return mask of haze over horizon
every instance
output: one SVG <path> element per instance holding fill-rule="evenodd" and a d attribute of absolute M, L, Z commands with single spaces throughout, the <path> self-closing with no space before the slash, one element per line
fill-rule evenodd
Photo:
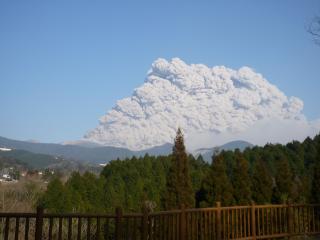
<path fill-rule="evenodd" d="M 320 1 L 299 2 L 295 1 L 271 1 L 260 3 L 253 1 L 237 2 L 225 1 L 193 3 L 188 2 L 155 4 L 147 2 L 129 3 L 124 7 L 117 3 L 110 4 L 99 2 L 88 4 L 81 2 L 32 2 L 0 2 L 0 85 L 0 102 L 2 106 L 0 121 L 0 136 L 16 139 L 34 139 L 41 142 L 61 142 L 80 139 L 90 130 L 97 126 L 99 118 L 112 109 L 120 99 L 131 96 L 134 89 L 142 85 L 152 62 L 159 58 L 163 58 L 169 61 L 173 58 L 178 57 L 188 64 L 203 64 L 209 67 L 222 66 L 236 70 L 246 66 L 260 74 L 288 97 L 294 96 L 302 100 L 303 106 L 297 101 L 292 105 L 296 114 L 305 117 L 308 124 L 299 127 L 304 134 L 308 132 L 310 121 L 320 119 L 319 96 L 320 83 L 319 78 L 320 48 L 312 42 L 312 37 L 306 32 L 306 26 L 320 11 Z M 285 123 L 289 130 L 294 128 L 295 124 Z M 207 140 L 208 136 L 204 133 L 203 140 Z M 223 136 L 226 141 L 231 136 Z M 259 124 L 257 129 L 262 128 Z"/>

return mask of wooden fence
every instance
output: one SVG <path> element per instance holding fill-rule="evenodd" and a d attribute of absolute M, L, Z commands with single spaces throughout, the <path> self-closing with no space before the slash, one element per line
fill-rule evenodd
<path fill-rule="evenodd" d="M 161 239 L 170 240 L 241 239 L 263 239 L 286 238 L 297 236 L 320 235 L 320 204 L 306 205 L 261 205 L 222 207 L 218 202 L 214 208 L 186 209 L 150 213 L 145 210 L 141 213 L 135 214 L 123 214 L 121 209 L 117 208 L 115 214 L 54 214 L 44 213 L 42 209 L 38 208 L 36 213 L 0 213 L 0 239 L 37 239 L 60 239 L 109 239 L 156 240 Z"/>

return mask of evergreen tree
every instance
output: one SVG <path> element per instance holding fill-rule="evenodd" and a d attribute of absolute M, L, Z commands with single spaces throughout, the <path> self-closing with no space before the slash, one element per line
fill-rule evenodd
<path fill-rule="evenodd" d="M 68 180 L 65 185 L 65 186 L 69 192 L 70 192 L 71 196 L 72 207 L 74 212 L 82 212 L 86 211 L 86 204 L 84 198 L 85 191 L 84 184 L 84 183 L 81 176 L 79 172 L 73 172 Z"/>
<path fill-rule="evenodd" d="M 232 175 L 232 181 L 234 197 L 236 201 L 237 204 L 242 205 L 250 204 L 251 200 L 251 183 L 249 173 L 249 163 L 243 156 L 240 152 L 241 151 L 236 151 L 235 156 L 235 164 Z"/>
<path fill-rule="evenodd" d="M 94 174 L 89 172 L 85 172 L 82 176 L 77 172 L 73 172 L 68 180 L 65 185 L 65 190 L 69 193 L 71 197 L 72 207 L 72 212 L 100 212 L 104 209 L 104 205 L 105 201 L 103 188 L 104 184 L 104 178 L 97 178 Z"/>
<path fill-rule="evenodd" d="M 87 206 L 86 211 L 94 213 L 95 212 L 100 212 L 103 210 L 104 206 L 104 193 L 103 189 L 104 183 L 104 179 L 100 178 L 97 178 L 94 174 L 89 172 L 85 172 L 82 176 L 83 188 L 84 186 L 85 191 L 82 195 L 83 199 L 85 199 L 86 205 Z"/>
<path fill-rule="evenodd" d="M 38 204 L 42 206 L 50 212 L 57 213 L 62 213 L 69 212 L 72 210 L 71 197 L 70 193 L 66 190 L 65 186 L 62 183 L 58 178 L 55 178 L 48 184 L 47 189 L 43 196 L 40 199 Z"/>
<path fill-rule="evenodd" d="M 311 182 L 310 176 L 309 176 L 305 174 L 300 176 L 296 175 L 295 176 L 293 180 L 292 185 L 290 197 L 291 198 L 290 200 L 294 203 L 298 203 L 302 204 L 307 203 L 310 198 L 310 194 Z"/>
<path fill-rule="evenodd" d="M 193 192 L 196 192 L 201 188 L 203 179 L 208 175 L 209 164 L 203 160 L 202 156 L 200 155 L 199 155 L 196 160 L 190 153 L 189 157 L 189 164 L 190 168 L 189 170 L 192 184 L 193 190 Z"/>
<path fill-rule="evenodd" d="M 320 148 L 319 150 L 318 157 L 313 169 L 313 174 L 311 190 L 311 201 L 314 203 L 320 203 Z"/>
<path fill-rule="evenodd" d="M 307 168 L 315 163 L 317 155 L 317 150 L 316 146 L 315 141 L 314 141 L 309 137 L 308 137 L 304 140 L 303 144 L 305 152 L 304 153 L 304 161 L 305 165 Z"/>
<path fill-rule="evenodd" d="M 226 164 L 223 156 L 224 155 L 220 154 L 212 157 L 212 162 L 209 173 L 208 177 L 204 181 L 204 186 L 203 186 L 206 196 L 206 200 L 210 206 L 214 206 L 215 202 L 219 201 L 224 206 L 228 206 L 234 204 L 233 193 L 233 189 L 230 181 L 228 177 L 226 169 Z"/>
<path fill-rule="evenodd" d="M 254 164 L 252 176 L 252 198 L 255 203 L 262 204 L 271 203 L 272 193 L 273 183 L 271 175 L 270 175 L 265 163 L 260 159 L 258 159 Z"/>
<path fill-rule="evenodd" d="M 165 203 L 166 209 L 175 209 L 181 207 L 182 204 L 186 207 L 194 207 L 194 194 L 192 188 L 191 181 L 189 173 L 189 167 L 188 158 L 185 147 L 183 135 L 181 129 L 179 128 L 175 139 L 171 161 L 171 166 L 167 177 L 166 190 Z"/>
<path fill-rule="evenodd" d="M 276 185 L 273 191 L 273 202 L 278 203 L 284 203 L 288 201 L 291 197 L 292 186 L 293 176 L 289 163 L 286 157 L 282 157 L 281 159 L 278 159 L 278 163 L 276 165 L 276 170 L 275 181 Z"/>

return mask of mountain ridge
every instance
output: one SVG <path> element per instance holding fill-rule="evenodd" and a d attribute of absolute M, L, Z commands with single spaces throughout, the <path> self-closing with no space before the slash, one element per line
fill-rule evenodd
<path fill-rule="evenodd" d="M 196 157 L 200 155 L 200 153 L 204 160 L 210 163 L 212 161 L 212 157 L 215 152 L 220 152 L 223 150 L 228 151 L 226 150 L 230 150 L 232 151 L 236 149 L 240 149 L 238 150 L 243 151 L 247 148 L 250 148 L 254 146 L 253 144 L 246 141 L 240 140 L 234 140 L 236 141 L 231 141 L 224 144 L 223 145 L 209 148 L 203 148 L 197 149 L 194 153 L 194 154 Z"/>
<path fill-rule="evenodd" d="M 166 155 L 170 153 L 172 149 L 172 144 L 165 144 L 161 146 L 156 146 L 152 148 L 144 150 L 138 151 L 133 151 L 125 148 L 111 147 L 107 146 L 99 147 L 88 147 L 73 145 L 67 145 L 52 143 L 36 143 L 24 141 L 14 140 L 4 137 L 0 137 L 0 147 L 6 147 L 14 149 L 24 150 L 40 154 L 46 154 L 56 156 L 64 156 L 62 157 L 84 162 L 97 163 L 104 163 L 118 158 L 123 159 L 128 158 L 134 156 L 141 156 L 147 153 L 150 155 Z"/>
<path fill-rule="evenodd" d="M 77 160 L 83 162 L 100 164 L 101 163 L 106 163 L 112 160 L 118 159 L 124 159 L 129 158 L 135 156 L 143 156 L 146 154 L 157 156 L 162 155 L 167 155 L 171 154 L 173 145 L 169 143 L 159 146 L 157 146 L 139 151 L 134 151 L 124 148 L 120 148 L 107 146 L 99 147 L 88 147 L 73 145 L 67 145 L 52 143 L 37 143 L 24 141 L 14 140 L 0 136 L 0 147 L 4 147 L 13 149 L 29 151 L 38 154 L 45 154 L 55 156 L 63 157 L 64 159 L 68 159 Z M 225 150 L 233 150 L 236 148 L 241 148 L 240 143 L 245 142 L 247 147 L 251 144 L 244 141 L 238 141 L 239 144 L 233 144 L 233 147 L 229 147 L 231 143 L 227 143 L 223 145 Z M 204 158 L 208 155 L 204 154 Z M 234 143 L 238 143 L 235 140 Z"/>

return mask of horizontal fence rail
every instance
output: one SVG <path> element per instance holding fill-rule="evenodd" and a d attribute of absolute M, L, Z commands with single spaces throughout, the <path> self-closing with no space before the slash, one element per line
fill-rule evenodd
<path fill-rule="evenodd" d="M 212 239 L 216 240 L 227 239 L 264 239 L 287 238 L 297 236 L 320 235 L 320 204 L 298 205 L 258 205 L 223 207 L 218 202 L 214 208 L 185 209 L 183 206 L 180 210 L 157 212 L 151 213 L 146 210 L 136 214 L 123 214 L 121 209 L 117 208 L 115 214 L 56 214 L 44 213 L 43 209 L 38 208 L 36 213 L 0 213 L 0 239 L 8 240 L 33 239 L 37 240 L 44 239 L 52 240 L 73 239 L 81 240 L 86 239 L 103 239 L 162 240 L 201 240 Z"/>

